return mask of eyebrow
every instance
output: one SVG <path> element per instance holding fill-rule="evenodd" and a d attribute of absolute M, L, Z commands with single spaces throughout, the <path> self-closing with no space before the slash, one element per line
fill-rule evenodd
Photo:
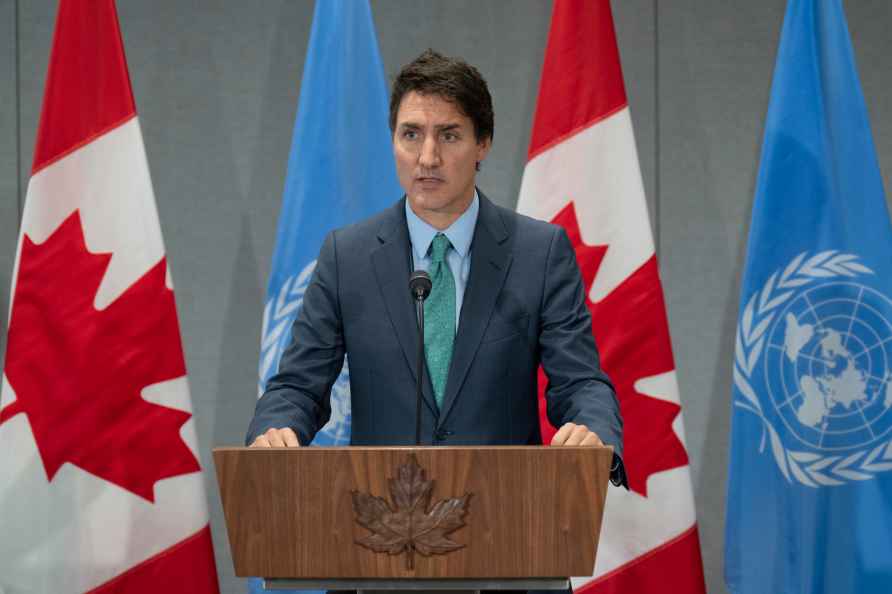
<path fill-rule="evenodd" d="M 445 131 L 450 131 L 460 129 L 460 124 L 456 123 L 449 123 L 435 126 L 435 130 L 440 132 Z M 399 129 L 421 129 L 422 127 L 420 124 L 412 122 L 404 122 L 399 124 Z"/>

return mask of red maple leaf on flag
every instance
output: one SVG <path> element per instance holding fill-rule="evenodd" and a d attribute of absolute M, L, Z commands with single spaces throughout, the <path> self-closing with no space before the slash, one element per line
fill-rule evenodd
<path fill-rule="evenodd" d="M 583 243 L 573 202 L 572 201 L 551 220 L 565 229 L 574 248 L 583 278 L 587 303 L 592 315 L 593 330 L 601 359 L 601 366 L 614 383 L 624 421 L 623 456 L 630 489 L 647 497 L 647 480 L 652 474 L 688 464 L 687 452 L 672 427 L 672 423 L 681 410 L 680 405 L 639 393 L 633 385 L 639 380 L 675 370 L 662 291 L 655 256 L 651 258 L 596 305 L 587 298 L 608 247 L 600 245 L 591 246 Z M 545 419 L 544 408 L 545 373 L 539 368 L 540 418 Z M 543 422 L 543 439 L 548 442 L 555 429 Z"/>
<path fill-rule="evenodd" d="M 36 244 L 24 235 L 9 330 L 5 371 L 17 399 L 0 411 L 0 425 L 19 413 L 26 413 L 49 481 L 66 462 L 154 502 L 154 483 L 158 480 L 201 470 L 197 461 L 178 433 L 191 414 L 152 403 L 141 398 L 142 388 L 186 375 L 173 292 L 165 286 L 166 262 L 164 258 L 104 310 L 94 308 L 95 294 L 113 255 L 89 253 L 85 243 L 79 213 L 75 210 L 43 244 Z"/>

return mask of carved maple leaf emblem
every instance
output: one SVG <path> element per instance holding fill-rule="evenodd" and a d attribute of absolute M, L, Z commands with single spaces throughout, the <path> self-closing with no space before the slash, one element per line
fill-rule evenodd
<path fill-rule="evenodd" d="M 96 291 L 105 274 L 112 254 L 92 254 L 86 248 L 79 214 L 76 210 L 42 245 L 24 236 L 9 329 L 5 371 L 17 399 L 0 411 L 0 425 L 19 413 L 26 414 L 49 481 L 64 463 L 68 463 L 154 502 L 154 483 L 159 480 L 200 470 L 198 462 L 178 433 L 191 414 L 145 401 L 141 396 L 142 388 L 186 375 L 173 292 L 165 286 L 166 262 L 163 258 L 103 311 L 93 307 Z"/>
<path fill-rule="evenodd" d="M 397 477 L 388 479 L 392 505 L 382 498 L 364 492 L 352 491 L 353 507 L 357 523 L 373 532 L 355 542 L 376 552 L 398 555 L 403 552 L 407 553 L 406 568 L 414 569 L 414 551 L 426 556 L 450 552 L 466 546 L 449 539 L 446 535 L 465 525 L 463 518 L 467 510 L 470 493 L 458 498 L 442 499 L 430 507 L 434 481 L 426 479 L 426 473 L 418 464 L 413 453 L 408 463 L 398 467 Z"/>
<path fill-rule="evenodd" d="M 601 358 L 601 366 L 614 383 L 624 421 L 624 460 L 630 489 L 647 497 L 647 479 L 651 474 L 686 465 L 688 461 L 687 452 L 671 426 L 682 409 L 678 404 L 643 394 L 634 387 L 638 380 L 675 370 L 664 300 L 655 255 L 598 303 L 591 302 L 587 297 L 609 246 L 603 245 L 588 246 L 583 242 L 573 202 L 571 202 L 551 220 L 565 229 L 574 248 L 584 283 L 587 304 L 591 312 L 593 331 Z M 540 412 L 544 442 L 548 442 L 554 433 L 544 412 L 545 373 L 539 369 Z"/>

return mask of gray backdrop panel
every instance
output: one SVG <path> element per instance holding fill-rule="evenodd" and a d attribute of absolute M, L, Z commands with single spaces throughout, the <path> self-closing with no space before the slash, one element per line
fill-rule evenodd
<path fill-rule="evenodd" d="M 738 279 L 741 268 L 764 118 L 783 8 L 780 2 L 736 3 L 732 12 L 729 3 L 704 0 L 686 0 L 660 7 L 659 83 L 660 257 L 685 416 L 687 441 L 691 462 L 705 570 L 710 591 L 722 591 L 721 578 L 732 349 L 737 315 Z"/>
<path fill-rule="evenodd" d="M 267 0 L 260 4 L 234 0 L 202 2 L 120 0 L 119 14 L 176 290 L 204 467 L 210 469 L 210 446 L 241 443 L 255 396 L 260 318 L 313 8 L 313 3 Z M 657 0 L 613 0 L 615 23 L 672 327 L 709 592 L 724 592 L 721 576 L 731 357 L 741 268 L 771 78 L 784 1 L 679 0 L 659 5 Z M 478 66 L 491 85 L 496 107 L 496 144 L 480 175 L 480 184 L 499 203 L 513 207 L 520 186 L 551 10 L 550 2 L 372 0 L 372 6 L 386 75 L 390 81 L 401 65 L 428 47 L 463 56 Z M 18 220 L 17 188 L 27 183 L 55 14 L 55 2 L 0 0 L 0 309 L 0 348 L 5 340 L 6 311 Z M 846 5 L 881 166 L 888 188 L 892 150 L 892 73 L 888 67 L 892 39 L 887 35 L 892 9 L 885 0 L 863 0 Z M 243 581 L 234 578 L 213 473 L 207 472 L 206 483 L 222 592 L 243 593 Z"/>
<path fill-rule="evenodd" d="M 8 313 L 9 293 L 19 220 L 17 125 L 16 47 L 17 31 L 15 4 L 10 0 L 3 0 L 0 4 L 0 367 L 5 353 Z"/>

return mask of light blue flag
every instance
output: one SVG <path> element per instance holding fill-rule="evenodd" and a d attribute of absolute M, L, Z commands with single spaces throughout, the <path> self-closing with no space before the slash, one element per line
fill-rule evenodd
<path fill-rule="evenodd" d="M 790 0 L 781 36 L 766 123 L 742 287 L 733 372 L 732 430 L 727 505 L 724 579 L 734 594 L 892 593 L 892 229 L 841 0 Z"/>
<path fill-rule="evenodd" d="M 403 194 L 396 176 L 388 123 L 388 96 L 370 8 L 366 0 L 317 0 L 305 64 L 271 271 L 263 317 L 262 339 L 259 374 L 259 389 L 261 394 L 268 378 L 276 372 L 282 351 L 291 339 L 291 327 L 299 309 L 325 235 L 331 230 L 358 221 L 387 207 Z M 346 361 L 344 369 L 332 389 L 331 418 L 315 437 L 313 445 L 344 445 L 350 442 L 350 391 Z M 261 592 L 262 582 L 253 578 L 249 583 L 250 592 Z"/>

